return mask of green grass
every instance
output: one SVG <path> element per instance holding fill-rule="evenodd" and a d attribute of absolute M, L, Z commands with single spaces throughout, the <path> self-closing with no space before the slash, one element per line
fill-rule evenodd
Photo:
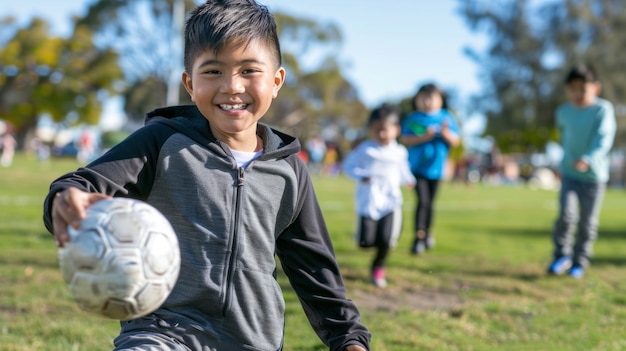
<path fill-rule="evenodd" d="M 315 179 L 318 195 L 329 226 L 349 296 L 361 308 L 362 318 L 373 334 L 372 351 L 433 350 L 558 350 L 603 351 L 626 350 L 626 192 L 612 188 L 607 192 L 601 216 L 600 237 L 596 244 L 592 267 L 581 281 L 563 277 L 549 277 L 544 274 L 552 248 L 550 234 L 557 207 L 557 192 L 531 191 L 522 187 L 485 187 L 443 183 L 437 200 L 435 224 L 436 248 L 419 258 L 409 255 L 412 226 L 411 216 L 415 203 L 413 192 L 405 192 L 405 227 L 398 246 L 391 254 L 388 270 L 389 287 L 382 291 L 369 284 L 369 267 L 373 252 L 356 248 L 352 235 L 355 218 L 353 211 L 353 183 L 343 177 Z M 12 167 L 0 169 L 0 350 L 111 350 L 119 328 L 117 322 L 90 315 L 78 309 L 61 278 L 53 239 L 44 228 L 41 219 L 42 203 L 51 180 L 79 166 L 75 161 L 66 159 L 40 164 L 32 157 L 18 154 Z M 284 277 L 280 276 L 287 304 L 286 351 L 326 350 L 311 329 L 297 300 Z"/>

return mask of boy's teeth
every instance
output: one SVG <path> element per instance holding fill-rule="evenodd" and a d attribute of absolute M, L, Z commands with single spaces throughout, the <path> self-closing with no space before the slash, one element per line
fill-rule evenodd
<path fill-rule="evenodd" d="M 244 109 L 246 106 L 246 104 L 239 104 L 233 105 L 221 104 L 220 107 L 225 110 L 231 110 L 240 109 Z"/>

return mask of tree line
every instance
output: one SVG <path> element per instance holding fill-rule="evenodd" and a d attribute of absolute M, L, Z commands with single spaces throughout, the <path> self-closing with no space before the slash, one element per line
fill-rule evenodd
<path fill-rule="evenodd" d="M 555 140 L 558 136 L 554 126 L 554 109 L 565 101 L 564 78 L 567 71 L 578 61 L 592 64 L 598 72 L 603 87 L 602 96 L 615 104 L 618 126 L 615 147 L 623 149 L 626 145 L 626 74 L 625 66 L 626 54 L 623 50 L 626 44 L 626 2 L 621 0 L 580 0 L 538 1 L 522 0 L 504 1 L 458 0 L 461 15 L 472 30 L 487 34 L 490 40 L 487 48 L 482 53 L 470 48 L 465 51 L 480 68 L 483 85 L 482 91 L 473 98 L 472 108 L 485 114 L 488 122 L 486 133 L 494 137 L 503 152 L 523 152 L 542 151 L 548 141 Z"/>
<path fill-rule="evenodd" d="M 73 18 L 73 31 L 66 37 L 51 35 L 49 24 L 37 17 L 20 29 L 9 16 L 0 21 L 0 68 L 0 117 L 14 125 L 19 140 L 32 130 L 41 114 L 48 114 L 54 121 L 68 124 L 97 123 L 107 96 L 120 95 L 124 97 L 124 110 L 130 120 L 140 122 L 147 111 L 167 104 L 169 82 L 173 73 L 182 71 L 182 59 L 172 53 L 181 49 L 182 33 L 174 27 L 173 7 L 182 4 L 186 13 L 197 5 L 193 0 L 99 0 L 91 3 L 84 16 Z M 624 147 L 626 103 L 626 72 L 623 68 L 624 55 L 621 51 L 626 40 L 626 2 L 619 0 L 568 0 L 539 2 L 527 0 L 458 0 L 458 13 L 472 30 L 486 34 L 490 41 L 485 50 L 466 48 L 465 52 L 481 69 L 482 89 L 474 95 L 464 110 L 481 112 L 487 119 L 486 134 L 493 136 L 502 151 L 526 153 L 543 150 L 547 142 L 558 138 L 554 126 L 554 108 L 564 101 L 563 77 L 569 66 L 579 61 L 589 62 L 597 68 L 603 84 L 603 96 L 615 103 L 618 120 L 617 147 Z M 368 108 L 359 97 L 358 88 L 345 77 L 338 53 L 342 43 L 342 34 L 336 24 L 279 12 L 275 14 L 283 51 L 283 63 L 289 74 L 278 98 L 263 121 L 306 140 L 326 124 L 333 123 L 358 129 L 367 117 Z M 398 98 L 397 102 L 407 114 L 412 96 Z M 177 85 L 179 103 L 191 103 L 182 86 Z"/>

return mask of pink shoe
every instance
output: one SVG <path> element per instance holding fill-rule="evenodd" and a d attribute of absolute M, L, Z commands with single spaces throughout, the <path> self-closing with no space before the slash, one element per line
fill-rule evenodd
<path fill-rule="evenodd" d="M 385 278 L 385 268 L 381 267 L 377 267 L 373 269 L 372 274 L 372 283 L 376 286 L 380 288 L 384 288 L 387 286 L 387 282 Z"/>

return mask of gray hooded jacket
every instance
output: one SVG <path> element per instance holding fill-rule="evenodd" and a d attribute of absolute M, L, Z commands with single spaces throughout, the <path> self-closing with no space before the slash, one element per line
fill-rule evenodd
<path fill-rule="evenodd" d="M 207 121 L 194 106 L 179 106 L 154 110 L 146 116 L 146 125 L 92 163 L 54 181 L 44 204 L 44 223 L 52 233 L 51 201 L 56 193 L 72 186 L 87 191 L 143 200 L 157 208 L 168 218 L 178 235 L 182 264 L 177 284 L 164 304 L 154 313 L 143 318 L 122 322 L 122 334 L 140 330 L 150 330 L 168 335 L 194 350 L 278 350 L 282 348 L 284 323 L 284 302 L 280 286 L 276 280 L 276 255 L 299 298 L 310 323 L 321 340 L 333 350 L 341 350 L 351 343 L 369 347 L 370 332 L 360 322 L 359 312 L 353 302 L 347 299 L 341 275 L 335 260 L 331 241 L 306 166 L 297 155 L 300 145 L 297 139 L 260 124 L 256 131 L 263 141 L 263 153 L 244 169 L 238 167 L 228 148 L 213 137 Z"/>

